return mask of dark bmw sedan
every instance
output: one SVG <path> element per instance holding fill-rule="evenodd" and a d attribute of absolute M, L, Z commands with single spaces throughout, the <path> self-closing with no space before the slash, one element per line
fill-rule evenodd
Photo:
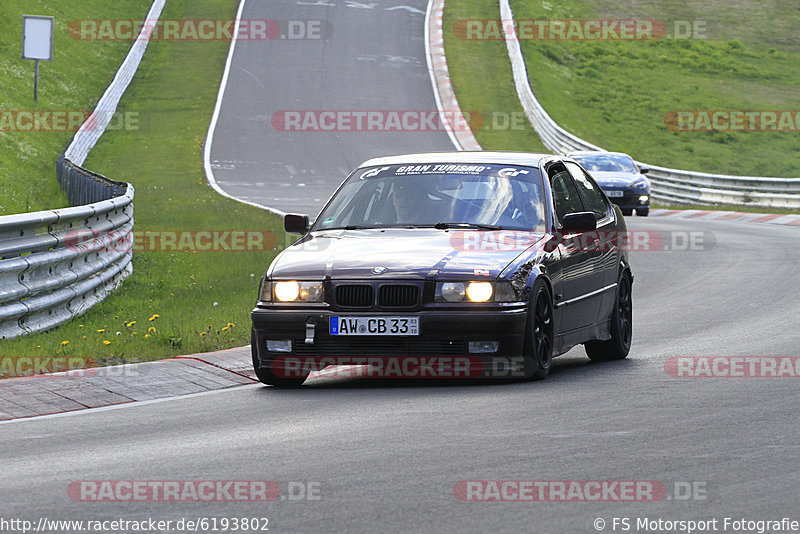
<path fill-rule="evenodd" d="M 341 185 L 311 225 L 307 215 L 287 214 L 284 220 L 286 230 L 303 236 L 276 257 L 262 279 L 256 306 L 252 311 L 252 355 L 256 374 L 263 383 L 288 387 L 301 385 L 308 375 L 332 365 L 368 368 L 368 376 L 545 378 L 555 357 L 582 343 L 592 360 L 622 359 L 628 355 L 632 337 L 632 274 L 622 238 L 627 233 L 623 217 L 590 176 L 572 159 L 560 156 L 504 152 L 455 152 L 406 155 L 373 159 L 362 164 Z"/>
<path fill-rule="evenodd" d="M 643 175 L 649 172 L 649 167 L 637 165 L 629 155 L 617 152 L 584 151 L 567 154 L 580 163 L 582 167 L 588 171 L 612 202 L 620 206 L 623 215 L 631 215 L 634 209 L 637 216 L 645 216 L 649 214 L 651 192 L 649 180 Z"/>

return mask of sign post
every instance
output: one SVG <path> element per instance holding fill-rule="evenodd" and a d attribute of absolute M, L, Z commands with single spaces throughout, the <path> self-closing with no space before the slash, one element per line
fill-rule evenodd
<path fill-rule="evenodd" d="M 54 17 L 48 16 L 23 15 L 22 42 L 22 60 L 34 60 L 35 64 L 34 91 L 34 100 L 38 102 L 39 61 L 53 61 L 54 37 Z"/>

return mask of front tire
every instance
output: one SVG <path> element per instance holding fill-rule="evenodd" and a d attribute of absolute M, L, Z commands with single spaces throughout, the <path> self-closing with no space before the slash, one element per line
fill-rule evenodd
<path fill-rule="evenodd" d="M 275 375 L 269 367 L 261 367 L 258 355 L 256 330 L 251 328 L 251 351 L 254 370 L 257 377 L 262 384 L 283 388 L 296 388 L 302 385 L 308 375 L 295 378 L 288 378 Z"/>
<path fill-rule="evenodd" d="M 532 289 L 528 315 L 528 322 L 524 352 L 525 379 L 542 380 L 549 374 L 552 361 L 554 332 L 553 321 L 553 304 L 552 297 L 546 284 L 543 280 L 537 279 Z"/>
<path fill-rule="evenodd" d="M 584 345 L 587 356 L 594 361 L 606 361 L 624 359 L 629 354 L 632 338 L 632 285 L 630 275 L 625 271 L 619 280 L 613 314 L 611 320 L 611 339 L 606 341 L 594 341 L 588 342 Z"/>
<path fill-rule="evenodd" d="M 636 215 L 638 216 L 647 217 L 649 214 L 649 207 L 647 208 L 637 208 L 636 211 Z"/>

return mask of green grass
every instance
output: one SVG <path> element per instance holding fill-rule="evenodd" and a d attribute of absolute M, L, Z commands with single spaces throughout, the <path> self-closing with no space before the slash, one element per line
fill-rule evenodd
<path fill-rule="evenodd" d="M 106 132 L 85 163 L 86 167 L 109 177 L 130 182 L 135 186 L 135 227 L 137 231 L 194 230 L 274 230 L 280 247 L 285 241 L 278 216 L 221 197 L 208 186 L 203 172 L 201 152 L 229 45 L 226 41 L 153 41 L 149 46 L 136 77 L 122 100 L 121 109 L 139 113 L 142 129 Z M 148 360 L 249 344 L 250 327 L 249 312 L 254 305 L 259 278 L 276 252 L 134 252 L 134 273 L 111 295 L 84 315 L 52 331 L 1 342 L 0 355 L 72 355 L 102 360 Z M 169 0 L 161 17 L 167 19 L 218 19 L 235 17 L 236 3 L 223 0 Z"/>
<path fill-rule="evenodd" d="M 556 2 L 540 0 L 511 0 L 516 19 L 644 18 L 666 21 L 669 29 L 675 20 L 704 20 L 709 39 L 636 41 L 522 41 L 522 46 L 531 83 L 540 102 L 557 123 L 576 135 L 609 150 L 622 151 L 651 164 L 716 173 L 759 176 L 800 177 L 800 132 L 673 132 L 666 127 L 664 117 L 673 110 L 799 110 L 797 94 L 800 79 L 800 11 L 793 2 L 778 1 L 765 5 L 754 0 L 727 2 L 638 0 L 633 2 L 567 0 Z M 505 112 L 519 109 L 505 49 L 501 41 L 461 40 L 452 31 L 457 19 L 499 19 L 498 5 L 478 0 L 450 0 L 445 8 L 444 31 L 451 77 L 462 109 L 477 109 L 484 105 Z M 527 131 L 500 135 L 477 131 L 477 139 L 487 149 L 539 150 Z"/>
<path fill-rule="evenodd" d="M 521 150 L 535 152 L 548 152 L 537 135 L 527 123 L 522 106 L 517 98 L 509 60 L 497 62 L 496 58 L 507 58 L 505 44 L 501 41 L 487 41 L 465 40 L 457 38 L 452 29 L 457 20 L 468 18 L 496 18 L 498 11 L 496 6 L 492 7 L 486 0 L 449 0 L 445 8 L 443 26 L 448 68 L 451 75 L 451 80 L 462 110 L 479 113 L 482 118 L 481 127 L 477 129 L 472 125 L 476 138 L 483 148 L 499 150 Z"/>
<path fill-rule="evenodd" d="M 130 42 L 112 41 L 88 42 L 74 39 L 67 34 L 66 28 L 71 20 L 106 18 L 134 19 L 144 17 L 150 4 L 149 0 L 119 2 L 111 0 L 82 0 L 78 2 L 64 2 L 37 0 L 4 0 L 0 5 L 0 74 L 0 112 L 71 110 L 85 111 L 93 109 L 131 45 Z M 65 207 L 68 201 L 55 180 L 55 161 L 72 136 L 72 132 L 0 131 L 0 215 Z M 55 16 L 54 62 L 40 62 L 39 101 L 33 102 L 34 61 L 21 60 L 22 14 Z"/>

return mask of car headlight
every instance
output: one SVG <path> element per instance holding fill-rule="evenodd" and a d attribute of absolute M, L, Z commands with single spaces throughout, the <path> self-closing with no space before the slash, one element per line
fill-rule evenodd
<path fill-rule="evenodd" d="M 441 282 L 437 283 L 435 300 L 439 302 L 473 302 L 477 303 L 488 302 L 512 302 L 516 300 L 514 291 L 510 283 L 506 282 L 501 282 L 497 283 L 481 281 L 475 281 L 471 282 Z"/>
<path fill-rule="evenodd" d="M 437 289 L 437 295 L 441 295 L 442 299 L 448 302 L 460 302 L 464 300 L 466 295 L 466 284 L 462 282 L 449 282 L 445 283 L 440 283 Z"/>
<path fill-rule="evenodd" d="M 643 191 L 647 189 L 648 189 L 648 185 L 647 180 L 638 180 L 631 185 L 632 188 L 638 190 Z"/>
<path fill-rule="evenodd" d="M 266 281 L 262 286 L 260 297 L 261 301 L 268 302 L 276 301 L 281 302 L 323 302 L 324 291 L 322 282 L 276 281 L 278 282 Z"/>
<path fill-rule="evenodd" d="M 486 302 L 490 300 L 493 294 L 493 287 L 491 282 L 470 282 L 466 288 L 466 295 L 469 300 L 473 302 Z"/>

